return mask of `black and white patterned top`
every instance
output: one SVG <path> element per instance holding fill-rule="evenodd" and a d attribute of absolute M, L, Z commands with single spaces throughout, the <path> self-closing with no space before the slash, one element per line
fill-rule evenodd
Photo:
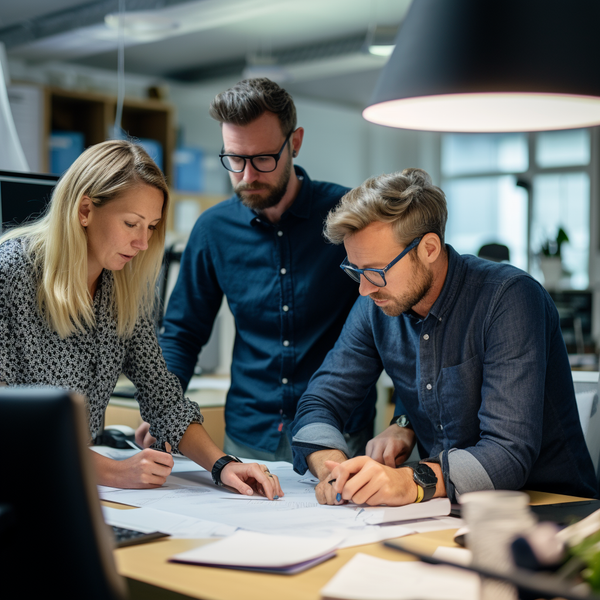
<path fill-rule="evenodd" d="M 151 424 L 151 431 L 161 447 L 168 441 L 176 452 L 179 442 L 190 423 L 203 421 L 199 407 L 184 397 L 179 380 L 167 370 L 156 336 L 153 323 L 144 317 L 139 319 L 130 338 L 124 340 L 117 335 L 115 318 L 111 314 L 109 302 L 114 284 L 113 273 L 104 269 L 94 299 L 93 307 L 97 325 L 86 333 L 77 332 L 64 339 L 49 329 L 37 306 L 37 276 L 20 240 L 11 240 L 0 245 L 0 381 L 10 385 L 54 386 L 76 391 L 87 398 L 90 432 L 93 438 L 101 427 L 103 414 L 121 371 L 135 384 L 142 418 Z"/>

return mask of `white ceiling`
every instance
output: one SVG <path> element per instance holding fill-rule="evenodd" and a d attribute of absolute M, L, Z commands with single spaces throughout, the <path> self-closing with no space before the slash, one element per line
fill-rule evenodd
<path fill-rule="evenodd" d="M 378 25 L 400 25 L 411 0 L 125 0 L 127 25 L 125 32 L 125 68 L 127 72 L 178 79 L 192 82 L 240 74 L 248 61 L 275 62 L 285 70 L 276 77 L 294 94 L 363 106 L 367 104 L 384 60 L 361 52 L 360 46 L 369 28 Z M 0 40 L 6 43 L 8 56 L 33 63 L 58 60 L 107 69 L 115 69 L 117 64 L 117 32 L 106 25 L 104 15 L 119 11 L 119 0 L 0 0 Z M 158 23 L 164 27 L 166 31 L 148 31 Z M 146 30 L 140 33 L 142 23 Z"/>

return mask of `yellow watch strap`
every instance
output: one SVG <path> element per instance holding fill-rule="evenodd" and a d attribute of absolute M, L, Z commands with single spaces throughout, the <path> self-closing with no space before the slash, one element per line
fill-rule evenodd
<path fill-rule="evenodd" d="M 424 491 L 423 487 L 417 484 L 417 497 L 415 501 L 415 503 L 419 503 L 423 500 L 424 496 Z"/>

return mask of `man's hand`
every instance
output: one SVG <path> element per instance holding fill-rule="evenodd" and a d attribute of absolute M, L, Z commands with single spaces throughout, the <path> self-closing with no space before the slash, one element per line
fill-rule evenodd
<path fill-rule="evenodd" d="M 265 496 L 271 500 L 277 499 L 284 495 L 279 483 L 278 477 L 270 472 L 266 466 L 255 463 L 240 463 L 233 461 L 226 465 L 221 472 L 221 482 L 225 485 L 235 489 L 241 494 L 246 495 L 252 495 L 255 493 Z"/>
<path fill-rule="evenodd" d="M 135 442 L 142 448 L 148 448 L 154 444 L 156 440 L 149 432 L 150 424 L 144 421 L 137 429 L 135 432 Z"/>
<path fill-rule="evenodd" d="M 416 442 L 416 436 L 412 429 L 393 424 L 367 443 L 365 454 L 380 463 L 393 468 L 399 466 L 407 460 L 411 453 Z"/>
<path fill-rule="evenodd" d="M 326 504 L 330 505 L 339 504 L 344 504 L 344 501 L 336 501 L 337 494 L 329 482 L 331 480 L 330 469 L 325 465 L 329 461 L 342 462 L 348 460 L 344 453 L 338 450 L 330 449 L 332 450 L 324 450 L 315 452 L 307 456 L 307 463 L 311 472 L 321 481 L 315 488 L 315 494 L 317 501 L 321 504 Z"/>
<path fill-rule="evenodd" d="M 94 460 L 98 476 L 98 483 L 112 487 L 141 489 L 146 488 L 158 488 L 164 484 L 173 467 L 173 457 L 167 453 L 146 448 L 129 459 L 121 461 L 113 460 L 93 452 Z"/>
<path fill-rule="evenodd" d="M 358 504 L 398 506 L 413 503 L 417 497 L 417 486 L 413 479 L 413 471 L 408 468 L 392 468 L 383 465 L 366 456 L 359 456 L 340 464 L 333 461 L 327 461 L 326 465 L 331 471 L 331 477 L 337 479 L 331 486 L 336 494 L 341 494 L 343 500 Z"/>

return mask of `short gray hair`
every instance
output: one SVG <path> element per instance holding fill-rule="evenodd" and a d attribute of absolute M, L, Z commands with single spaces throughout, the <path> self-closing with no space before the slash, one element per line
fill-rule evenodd
<path fill-rule="evenodd" d="M 431 177 L 423 169 L 410 168 L 402 171 L 370 178 L 361 185 L 344 195 L 339 203 L 327 216 L 324 235 L 332 244 L 341 244 L 346 237 L 358 232 L 374 222 L 391 223 L 398 242 L 403 245 L 407 245 L 414 239 L 429 233 L 437 234 L 443 246 L 447 214 L 447 206 L 444 192 L 432 183 Z"/>

